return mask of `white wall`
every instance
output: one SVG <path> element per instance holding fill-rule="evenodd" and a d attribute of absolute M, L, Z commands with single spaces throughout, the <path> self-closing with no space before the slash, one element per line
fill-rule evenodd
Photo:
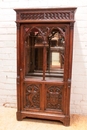
<path fill-rule="evenodd" d="M 48 0 L 0 0 L 0 105 L 12 107 L 16 107 L 16 58 L 16 25 L 14 21 L 16 20 L 16 15 L 13 9 L 14 8 L 20 8 L 45 7 L 77 7 L 77 11 L 76 12 L 75 17 L 76 23 L 75 21 L 74 38 L 74 42 L 73 59 L 72 78 L 71 98 L 71 113 L 74 113 L 83 114 L 87 115 L 87 0 L 52 0 L 54 1 Z"/>

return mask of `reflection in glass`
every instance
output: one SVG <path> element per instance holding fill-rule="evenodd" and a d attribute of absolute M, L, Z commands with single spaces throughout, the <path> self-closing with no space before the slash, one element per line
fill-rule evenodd
<path fill-rule="evenodd" d="M 46 45 L 45 46 L 47 51 L 46 58 L 45 69 L 46 67 L 45 76 L 45 80 L 50 79 L 52 79 L 63 78 L 64 70 L 64 56 L 65 44 L 65 40 L 64 35 L 65 33 L 63 29 L 61 33 L 61 30 L 57 29 L 53 29 L 49 35 L 47 37 L 48 40 Z M 44 41 L 43 37 L 41 33 L 38 29 L 34 28 L 29 34 L 26 38 L 25 43 L 25 63 L 26 67 L 25 74 L 26 76 L 30 76 L 34 77 L 39 78 L 43 77 L 43 63 L 44 65 L 43 61 L 44 61 L 43 59 L 45 54 L 43 52 L 43 48 L 44 46 L 43 41 Z"/>

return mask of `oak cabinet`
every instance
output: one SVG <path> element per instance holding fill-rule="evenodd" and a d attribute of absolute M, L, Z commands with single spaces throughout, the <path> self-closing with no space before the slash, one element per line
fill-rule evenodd
<path fill-rule="evenodd" d="M 74 17 L 74 13 L 76 9 L 77 8 L 52 8 L 48 9 L 44 8 L 46 9 L 15 9 L 16 13 L 17 33 L 17 120 L 22 120 L 22 119 L 27 117 L 44 119 L 55 120 L 61 121 L 64 125 L 68 126 L 70 123 L 70 99 L 71 77 L 72 61 L 73 41 L 73 37 Z"/>

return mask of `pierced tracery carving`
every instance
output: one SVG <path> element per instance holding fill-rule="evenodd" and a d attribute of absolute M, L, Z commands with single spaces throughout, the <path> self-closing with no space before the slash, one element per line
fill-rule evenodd
<path fill-rule="evenodd" d="M 49 37 L 52 32 L 52 35 L 54 31 L 55 32 L 56 31 L 57 33 L 57 31 L 61 33 L 60 34 L 65 38 L 65 29 L 64 28 L 66 27 L 62 28 L 53 26 L 49 27 L 51 26 L 44 27 L 46 26 L 36 26 L 32 27 L 30 26 L 28 27 L 24 26 L 25 38 L 29 35 L 30 35 L 31 32 L 33 32 L 33 36 L 36 37 L 37 34 L 38 36 L 38 34 L 43 37 L 44 40 L 44 36 L 45 37 Z M 47 39 L 48 38 L 46 38 L 46 39 Z"/>
<path fill-rule="evenodd" d="M 61 110 L 62 110 L 62 87 L 60 86 L 50 85 L 52 86 L 46 85 L 47 89 L 47 91 L 46 95 L 47 101 L 46 108 L 48 109 Z"/>
<path fill-rule="evenodd" d="M 27 86 L 26 87 L 26 97 L 25 95 L 26 100 L 26 104 L 25 108 L 36 108 L 34 109 L 39 108 L 40 108 L 40 85 L 32 84 Z"/>

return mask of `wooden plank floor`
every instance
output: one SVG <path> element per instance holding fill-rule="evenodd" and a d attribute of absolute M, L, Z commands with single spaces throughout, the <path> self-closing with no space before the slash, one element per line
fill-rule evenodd
<path fill-rule="evenodd" d="M 25 119 L 22 121 L 17 121 L 16 118 L 16 109 L 14 108 L 0 107 L 0 130 L 87 130 L 87 116 L 75 115 L 71 115 L 71 122 L 69 127 L 66 127 L 62 125 L 63 124 L 58 122 L 52 121 L 41 120 L 31 119 Z"/>

